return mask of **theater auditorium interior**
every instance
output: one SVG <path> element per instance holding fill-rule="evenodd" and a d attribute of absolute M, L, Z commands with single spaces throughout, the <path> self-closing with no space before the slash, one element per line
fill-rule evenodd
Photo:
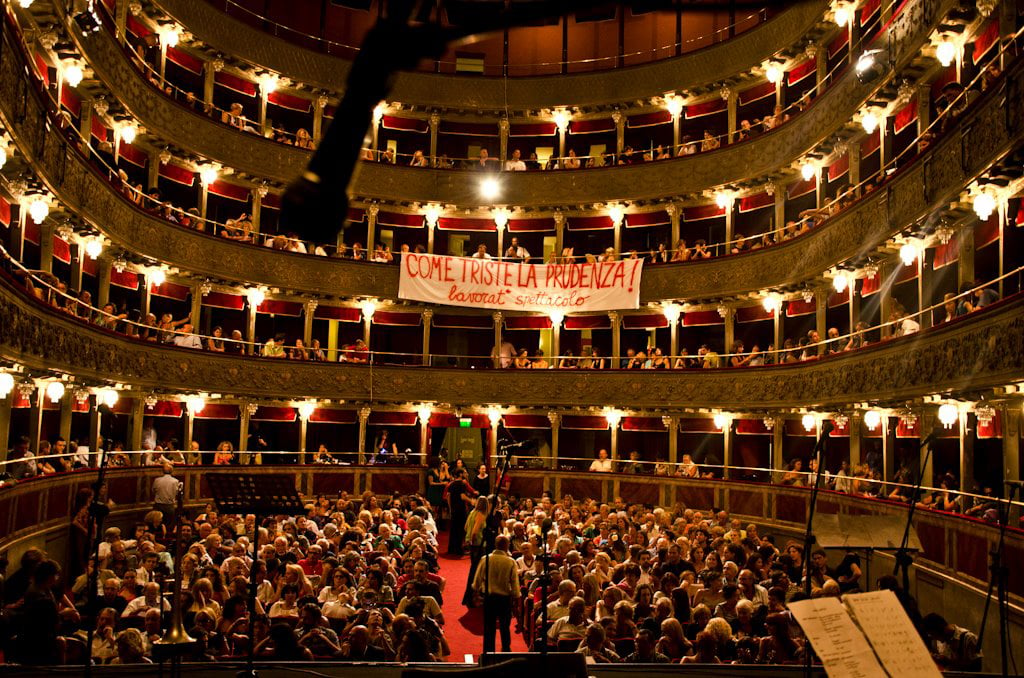
<path fill-rule="evenodd" d="M 1024 382 L 1024 0 L 0 0 L 0 673 L 6 676 L 359 676 L 364 678 L 659 676 L 1008 676 L 1024 674 L 1024 498 L 1021 477 Z"/>

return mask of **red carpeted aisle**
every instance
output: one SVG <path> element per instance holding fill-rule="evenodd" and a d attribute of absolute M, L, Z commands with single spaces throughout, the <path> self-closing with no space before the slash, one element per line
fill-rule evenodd
<path fill-rule="evenodd" d="M 481 608 L 468 608 L 462 605 L 462 599 L 470 566 L 470 559 L 468 555 L 461 557 L 447 555 L 447 531 L 439 532 L 439 559 L 440 575 L 446 579 L 442 609 L 446 622 L 444 631 L 451 649 L 449 661 L 462 662 L 466 654 L 478 655 L 482 652 L 483 634 L 483 616 Z M 521 634 L 515 634 L 515 620 L 512 622 L 512 651 L 521 652 L 526 650 L 526 645 Z M 496 634 L 496 647 L 500 650 L 500 636 Z"/>

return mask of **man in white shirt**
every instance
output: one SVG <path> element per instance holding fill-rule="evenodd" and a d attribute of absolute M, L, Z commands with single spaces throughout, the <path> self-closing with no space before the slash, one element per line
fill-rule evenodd
<path fill-rule="evenodd" d="M 202 350 L 202 343 L 200 339 L 194 332 L 194 325 L 187 323 L 183 326 L 181 334 L 176 334 L 173 339 L 174 346 Z"/>
<path fill-rule="evenodd" d="M 494 353 L 499 359 L 499 364 L 502 369 L 511 367 L 513 358 L 515 354 L 515 347 L 509 341 L 503 341 Z"/>
<path fill-rule="evenodd" d="M 599 449 L 598 458 L 594 460 L 590 466 L 589 470 L 593 472 L 612 472 L 612 462 L 609 457 L 607 449 Z"/>
<path fill-rule="evenodd" d="M 521 158 L 521 153 L 519 149 L 515 149 L 510 159 L 506 161 L 505 168 L 506 171 L 527 171 L 526 163 Z"/>
<path fill-rule="evenodd" d="M 489 260 L 493 257 L 487 253 L 487 245 L 482 243 L 478 245 L 477 251 L 470 257 L 472 258 Z"/>
<path fill-rule="evenodd" d="M 143 595 L 136 598 L 129 602 L 121 616 L 124 617 L 131 617 L 135 616 L 142 617 L 151 609 L 161 609 L 168 614 L 172 610 L 168 601 L 160 596 L 160 585 L 155 582 L 149 582 L 144 587 Z"/>
<path fill-rule="evenodd" d="M 519 244 L 517 237 L 512 237 L 510 246 L 505 250 L 505 258 L 511 260 L 517 260 L 522 263 L 528 263 L 530 258 L 530 254 L 527 249 Z"/>

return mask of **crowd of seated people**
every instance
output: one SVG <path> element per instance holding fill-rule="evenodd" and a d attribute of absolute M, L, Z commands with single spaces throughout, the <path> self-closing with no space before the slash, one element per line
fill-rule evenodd
<path fill-rule="evenodd" d="M 443 596 L 452 594 L 438 566 L 438 529 L 432 508 L 420 495 L 380 497 L 367 492 L 357 498 L 341 491 L 335 499 L 320 495 L 308 502 L 305 516 L 269 518 L 256 526 L 254 515 L 220 515 L 211 505 L 186 515 L 181 524 L 182 562 L 173 563 L 175 515 L 152 511 L 126 537 L 116 526 L 105 530 L 98 560 L 62 581 L 61 567 L 38 548 L 29 549 L 5 582 L 3 598 L 10 621 L 4 639 L 5 657 L 30 665 L 78 662 L 88 653 L 96 663 L 145 664 L 153 661 L 153 643 L 163 636 L 171 607 L 168 578 L 181 577 L 181 605 L 186 631 L 198 641 L 186 661 L 239 660 L 252 648 L 260 659 L 429 662 L 444 659 L 451 651 L 444 633 Z M 868 588 L 858 555 L 852 551 L 831 565 L 824 549 L 805 554 L 802 542 L 780 540 L 720 510 L 702 511 L 678 505 L 670 508 L 565 497 L 558 501 L 546 493 L 539 499 L 499 496 L 495 510 L 501 538 L 514 560 L 520 589 L 514 606 L 517 628 L 532 646 L 578 652 L 597 663 L 799 664 L 808 646 L 787 605 L 806 596 L 803 583 L 809 583 L 811 597 L 834 597 Z M 942 669 L 979 670 L 981 657 L 974 634 L 922 609 L 892 576 L 882 576 L 873 586 L 893 590 Z M 256 615 L 252 618 L 246 605 L 250 577 L 257 582 Z M 251 560 L 251 543 L 257 533 L 261 542 L 257 562 Z M 93 601 L 87 594 L 90 574 L 95 571 L 97 591 Z M 86 623 L 94 628 L 91 647 L 86 648 Z"/>
<path fill-rule="evenodd" d="M 343 492 L 335 499 L 319 496 L 309 502 L 306 516 L 268 518 L 258 526 L 262 550 L 255 565 L 251 558 L 255 516 L 219 515 L 212 506 L 187 516 L 181 527 L 183 559 L 175 573 L 172 517 L 153 510 L 127 539 L 117 527 L 107 529 L 99 552 L 97 598 L 89 604 L 86 574 L 67 582 L 59 580 L 61 568 L 38 549 L 30 549 L 4 587 L 4 602 L 14 624 L 7 626 L 4 647 L 10 660 L 31 664 L 61 663 L 85 652 L 85 618 L 95 627 L 90 654 L 97 663 L 136 664 L 153 661 L 153 643 L 163 635 L 171 607 L 168 578 L 181 576 L 183 617 L 187 632 L 199 641 L 186 661 L 212 661 L 243 658 L 252 646 L 258 658 L 286 660 L 396 661 L 419 662 L 443 660 L 449 653 L 441 610 L 446 581 L 437 574 L 437 526 L 422 497 L 350 497 Z M 247 606 L 250 576 L 258 582 L 256 617 L 251 618 Z"/>

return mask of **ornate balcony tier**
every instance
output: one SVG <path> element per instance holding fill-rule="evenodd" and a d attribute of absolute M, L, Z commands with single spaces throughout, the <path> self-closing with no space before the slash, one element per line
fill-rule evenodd
<path fill-rule="evenodd" d="M 615 371 L 582 373 L 552 370 L 502 371 L 311 363 L 228 356 L 136 341 L 86 325 L 31 299 L 4 280 L 0 286 L 0 355 L 33 369 L 56 370 L 89 379 L 115 380 L 141 388 L 189 392 L 197 390 L 242 396 L 293 399 L 299 397 L 385 402 L 433 401 L 457 404 L 492 403 L 521 406 L 614 406 L 638 409 L 706 407 L 734 410 L 792 407 L 836 407 L 864 401 L 897 401 L 932 393 L 992 389 L 1019 379 L 1024 369 L 1024 297 L 1019 295 L 962 318 L 908 337 L 874 344 L 864 349 L 806 363 L 753 368 L 656 372 Z"/>
<path fill-rule="evenodd" d="M 921 217 L 956 198 L 966 184 L 1024 140 L 1024 61 L 1010 67 L 1001 86 L 988 91 L 951 131 L 876 191 L 806 235 L 769 248 L 735 256 L 648 268 L 641 285 L 641 301 L 721 298 L 813 279 L 838 262 L 860 256 Z M 25 85 L 23 54 L 5 33 L 4 50 L 7 57 L 0 62 L 0 117 L 35 170 L 65 205 L 102 230 L 112 241 L 125 248 L 201 276 L 263 284 L 297 292 L 397 299 L 398 267 L 286 253 L 233 242 L 174 226 L 138 209 L 113 188 L 68 141 L 57 126 L 45 124 L 49 116 L 42 97 Z"/>
<path fill-rule="evenodd" d="M 393 89 L 393 98 L 404 103 L 428 108 L 449 109 L 456 107 L 470 111 L 485 110 L 495 111 L 541 109 L 555 106 L 591 106 L 661 95 L 665 92 L 698 87 L 734 76 L 737 70 L 748 70 L 778 50 L 795 46 L 818 26 L 828 5 L 819 0 L 795 4 L 768 22 L 721 43 L 680 57 L 645 65 L 593 73 L 508 79 L 407 72 L 398 74 Z M 215 48 L 313 87 L 336 92 L 344 91 L 350 65 L 349 61 L 304 49 L 225 15 L 209 3 L 186 0 L 161 0 L 157 5 L 199 39 Z"/>
<path fill-rule="evenodd" d="M 808 109 L 778 129 L 741 144 L 732 144 L 717 150 L 658 163 L 565 172 L 519 172 L 503 175 L 501 203 L 523 207 L 589 204 L 613 201 L 650 200 L 697 194 L 709 188 L 768 175 L 790 165 L 845 124 L 872 95 L 875 85 L 861 85 L 852 69 L 848 69 Z M 81 46 L 96 74 L 150 132 L 174 144 L 250 175 L 287 183 L 302 173 L 310 152 L 233 129 L 163 97 L 128 60 L 121 45 L 105 30 L 81 41 Z M 468 207 L 480 204 L 476 175 L 460 171 L 412 168 L 364 162 L 350 189 L 356 198 L 401 202 L 434 202 Z M 894 19 L 887 31 L 888 47 L 897 71 L 919 56 L 921 45 L 953 4 L 952 0 L 912 0 Z"/>

